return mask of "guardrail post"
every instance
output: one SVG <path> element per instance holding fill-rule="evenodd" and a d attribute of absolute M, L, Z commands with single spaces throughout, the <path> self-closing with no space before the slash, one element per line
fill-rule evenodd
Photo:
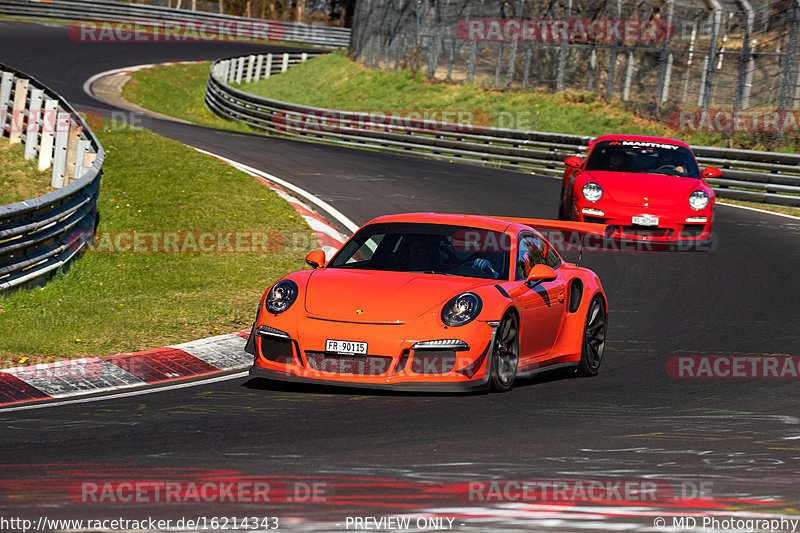
<path fill-rule="evenodd" d="M 54 150 L 51 186 L 55 188 L 62 188 L 65 184 L 65 177 L 67 158 L 67 148 L 69 137 L 70 113 L 63 111 L 56 112 L 55 129 L 55 146 Z"/>
<path fill-rule="evenodd" d="M 51 167 L 54 151 L 54 134 L 56 126 L 57 116 L 57 108 L 58 104 L 57 100 L 51 99 L 45 100 L 44 110 L 42 116 L 42 131 L 39 152 L 38 169 L 41 173 Z"/>
<path fill-rule="evenodd" d="M 239 58 L 236 62 L 236 76 L 235 81 L 238 85 L 242 83 L 245 58 Z"/>
<path fill-rule="evenodd" d="M 66 159 L 64 177 L 64 185 L 68 184 L 76 178 L 78 161 L 78 144 L 80 140 L 82 132 L 81 125 L 70 123 L 67 145 Z"/>
<path fill-rule="evenodd" d="M 302 54 L 301 52 L 300 60 L 301 62 L 305 62 L 308 58 L 308 53 L 304 52 Z"/>
<path fill-rule="evenodd" d="M 10 72 L 2 72 L 2 77 L 0 83 L 0 137 L 4 134 L 5 130 L 6 118 L 8 114 L 10 96 L 13 82 L 14 74 Z"/>
<path fill-rule="evenodd" d="M 87 156 L 90 152 L 91 146 L 91 141 L 84 139 L 80 139 L 77 144 L 76 157 L 76 163 L 75 178 L 79 179 L 87 172 L 91 166 L 91 163 L 87 165 Z"/>
<path fill-rule="evenodd" d="M 28 121 L 27 126 L 25 144 L 24 159 L 31 160 L 36 157 L 38 149 L 38 136 L 41 124 L 42 106 L 44 90 L 35 88 L 31 90 Z"/>
<path fill-rule="evenodd" d="M 19 144 L 22 139 L 22 133 L 25 121 L 29 80 L 25 79 L 18 79 L 15 86 L 15 90 L 11 121 L 11 125 L 9 137 L 9 145 Z"/>
<path fill-rule="evenodd" d="M 253 72 L 255 60 L 255 56 L 251 54 L 248 58 L 246 75 L 245 80 L 246 83 L 250 83 L 253 78 Z"/>
<path fill-rule="evenodd" d="M 233 83 L 235 79 L 235 74 L 236 60 L 232 59 L 226 61 L 226 74 L 225 79 L 227 83 Z"/>
<path fill-rule="evenodd" d="M 269 78 L 271 75 L 273 59 L 273 55 L 274 54 L 270 53 L 266 55 L 266 61 L 265 78 Z"/>
<path fill-rule="evenodd" d="M 288 68 L 289 64 L 289 54 L 287 53 L 283 53 L 281 69 L 281 73 L 285 73 Z"/>
<path fill-rule="evenodd" d="M 254 76 L 254 81 L 259 81 L 261 77 L 261 73 L 263 66 L 263 61 L 264 57 L 263 54 L 259 54 L 256 60 L 256 64 Z"/>

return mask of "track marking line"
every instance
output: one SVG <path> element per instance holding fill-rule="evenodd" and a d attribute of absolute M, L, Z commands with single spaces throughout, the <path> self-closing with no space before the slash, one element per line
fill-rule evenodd
<path fill-rule="evenodd" d="M 780 213 L 775 212 L 748 206 L 744 206 L 733 204 L 726 203 L 722 198 L 719 203 L 722 205 L 736 208 L 748 210 L 771 215 L 779 216 L 796 220 L 800 220 L 800 217 L 792 215 Z"/>

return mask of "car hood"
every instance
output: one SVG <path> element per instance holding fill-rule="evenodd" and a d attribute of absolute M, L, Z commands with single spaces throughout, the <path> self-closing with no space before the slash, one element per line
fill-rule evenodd
<path fill-rule="evenodd" d="M 451 298 L 462 292 L 487 283 L 487 280 L 431 274 L 328 268 L 312 272 L 307 282 L 305 292 L 305 309 L 311 315 L 319 318 L 364 323 L 389 323 L 408 322 L 428 312 L 433 308 L 439 308 Z"/>
<path fill-rule="evenodd" d="M 663 207 L 672 206 L 686 206 L 689 195 L 700 187 L 703 182 L 696 178 L 639 173 L 596 171 L 590 171 L 583 174 L 588 181 L 596 181 L 603 189 L 603 194 L 616 201 L 622 203 L 641 206 L 646 202 Z"/>

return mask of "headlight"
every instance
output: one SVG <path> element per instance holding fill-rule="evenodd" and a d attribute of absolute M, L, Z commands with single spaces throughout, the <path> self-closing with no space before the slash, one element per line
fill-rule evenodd
<path fill-rule="evenodd" d="M 270 313 L 277 314 L 286 311 L 292 305 L 296 298 L 298 293 L 298 288 L 295 282 L 288 280 L 282 280 L 273 286 L 268 295 L 265 307 Z"/>
<path fill-rule="evenodd" d="M 479 296 L 469 292 L 458 295 L 446 303 L 441 314 L 441 318 L 444 323 L 449 326 L 459 326 L 467 324 L 476 318 L 482 309 L 482 302 Z"/>
<path fill-rule="evenodd" d="M 704 209 L 708 205 L 709 201 L 709 197 L 707 193 L 703 191 L 699 190 L 692 193 L 689 198 L 689 203 L 691 208 L 697 210 Z"/>
<path fill-rule="evenodd" d="M 599 184 L 593 182 L 589 182 L 584 185 L 582 191 L 583 195 L 586 200 L 591 202 L 595 202 L 602 198 L 603 193 L 602 189 Z"/>

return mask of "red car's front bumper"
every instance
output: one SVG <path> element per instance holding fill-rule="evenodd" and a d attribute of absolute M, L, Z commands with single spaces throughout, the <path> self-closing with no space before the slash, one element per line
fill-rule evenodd
<path fill-rule="evenodd" d="M 642 250 L 666 248 L 674 249 L 706 249 L 712 244 L 713 207 L 695 211 L 650 207 L 629 208 L 625 206 L 591 203 L 575 198 L 570 218 L 576 221 L 614 225 L 613 239 L 630 242 L 639 243 Z M 647 225 L 634 223 L 634 217 L 658 218 L 657 224 Z"/>

